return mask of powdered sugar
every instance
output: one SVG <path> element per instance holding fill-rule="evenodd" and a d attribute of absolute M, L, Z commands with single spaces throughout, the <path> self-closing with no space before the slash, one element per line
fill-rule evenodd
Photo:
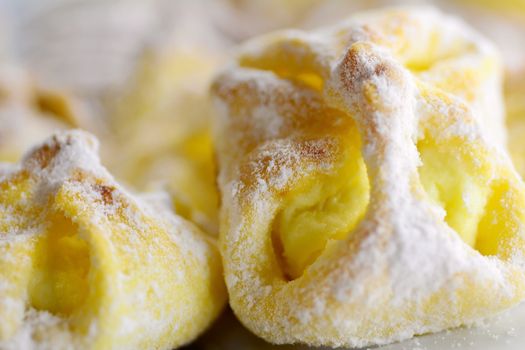
<path fill-rule="evenodd" d="M 101 164 L 98 155 L 98 140 L 83 131 L 71 131 L 57 134 L 30 150 L 19 165 L 6 167 L 0 173 L 0 186 L 9 186 L 9 192 L 3 192 L 4 197 L 0 198 L 0 262 L 5 266 L 0 283 L 0 315 L 5 322 L 0 327 L 4 341 L 0 343 L 0 347 L 47 349 L 89 348 L 98 342 L 108 347 L 137 348 L 144 346 L 155 348 L 165 343 L 175 346 L 192 338 L 218 314 L 225 297 L 220 278 L 221 268 L 216 263 L 218 254 L 212 241 L 191 224 L 175 216 L 165 200 L 158 200 L 159 196 L 135 196 L 119 186 Z M 34 254 L 47 254 L 41 251 L 35 252 L 35 243 L 47 235 L 54 234 L 70 235 L 85 244 L 87 265 L 86 287 L 88 291 L 86 298 L 67 315 L 52 311 L 36 310 L 27 286 L 39 267 L 45 269 L 47 265 L 33 267 Z M 70 222 L 72 232 L 54 232 L 54 226 L 63 222 Z M 70 252 L 58 250 L 53 258 L 59 259 Z M 50 242 L 54 249 L 60 249 L 60 240 Z M 12 276 L 13 266 L 17 266 L 16 278 Z M 58 295 L 54 297 L 68 299 L 69 295 Z M 78 329 L 77 323 L 88 329 Z M 59 268 L 51 264 L 50 269 Z"/>
<path fill-rule="evenodd" d="M 217 78 L 212 90 L 217 107 L 216 139 L 220 166 L 219 183 L 223 193 L 222 247 L 232 307 L 246 325 L 260 336 L 278 343 L 305 342 L 311 345 L 356 346 L 389 342 L 466 323 L 490 315 L 524 298 L 524 292 L 519 286 L 525 276 L 518 263 L 499 257 L 486 257 L 466 244 L 444 220 L 446 211 L 429 200 L 420 183 L 418 170 L 422 165 L 416 143 L 425 137 L 423 129 L 438 141 L 454 139 L 482 150 L 483 158 L 473 160 L 473 164 L 493 164 L 488 177 L 502 176 L 497 167 L 513 168 L 497 149 L 503 144 L 500 101 L 498 56 L 490 44 L 459 22 L 431 9 L 401 8 L 359 15 L 339 25 L 309 34 L 292 31 L 281 32 L 252 42 L 240 54 L 238 63 Z M 370 184 L 370 200 L 365 216 L 344 241 L 329 242 L 320 257 L 296 280 L 284 280 L 273 241 L 273 222 L 299 178 L 335 169 L 346 138 L 337 132 L 348 129 L 348 118 L 356 122 L 362 142 L 362 151 Z M 493 116 L 480 114 L 480 102 L 490 95 Z M 488 72 L 485 79 L 469 81 L 467 69 Z M 442 80 L 445 73 L 465 78 L 465 86 Z M 512 171 L 509 180 L 521 194 L 525 190 Z M 320 141 L 318 148 L 305 146 L 314 140 Z M 470 298 L 481 301 L 479 305 L 469 306 Z M 440 129 L 427 127 L 439 119 Z M 509 204 L 505 210 L 521 210 Z M 522 241 L 521 232 L 512 232 Z"/>

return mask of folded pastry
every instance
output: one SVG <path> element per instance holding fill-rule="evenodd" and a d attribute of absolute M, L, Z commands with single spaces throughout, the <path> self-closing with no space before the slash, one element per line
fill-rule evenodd
<path fill-rule="evenodd" d="M 173 214 L 161 201 L 133 196 L 117 184 L 99 163 L 96 140 L 85 132 L 71 131 L 54 136 L 28 153 L 20 164 L 0 167 L 0 321 L 0 348 L 79 349 L 170 349 L 190 341 L 206 328 L 223 307 L 226 298 L 219 255 L 214 243 L 191 224 Z"/>
<path fill-rule="evenodd" d="M 357 346 L 386 343 L 469 323 L 494 314 L 519 302 L 525 297 L 524 253 L 525 187 L 501 147 L 504 139 L 501 111 L 500 64 L 492 46 L 460 22 L 428 8 L 399 8 L 356 15 L 342 24 L 309 33 L 298 31 L 285 31 L 254 40 L 243 49 L 232 66 L 213 81 L 212 92 L 217 113 L 216 137 L 221 197 L 221 247 L 231 307 L 246 327 L 270 342 L 338 346 Z"/>
<path fill-rule="evenodd" d="M 210 126 L 210 108 L 207 90 L 217 59 L 196 50 L 188 52 L 167 49 L 147 51 L 141 60 L 128 88 L 116 105 L 110 119 L 115 135 L 116 151 L 108 157 L 109 166 L 119 176 L 139 189 L 152 190 L 162 187 L 171 194 L 177 213 L 198 225 L 206 231 L 216 233 L 218 229 L 218 196 L 215 181 L 215 171 Z"/>

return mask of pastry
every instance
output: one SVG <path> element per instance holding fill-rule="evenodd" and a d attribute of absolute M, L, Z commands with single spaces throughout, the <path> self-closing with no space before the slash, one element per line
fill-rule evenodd
<path fill-rule="evenodd" d="M 525 133 L 525 67 L 520 71 L 514 71 L 508 73 L 505 88 L 505 93 L 507 112 L 507 124 L 509 132 L 509 139 L 508 146 L 511 157 L 517 170 L 521 175 L 522 177 L 525 176 L 525 140 L 523 136 Z"/>
<path fill-rule="evenodd" d="M 209 122 L 210 114 L 209 100 L 207 90 L 211 76 L 217 64 L 217 60 L 195 49 L 190 51 L 165 49 L 163 50 L 148 50 L 141 59 L 127 90 L 119 100 L 109 118 L 115 135 L 114 146 L 115 151 L 107 157 L 110 168 L 119 176 L 137 188 L 143 190 L 165 189 L 171 194 L 175 208 L 178 214 L 195 223 L 206 232 L 218 233 L 218 196 L 215 181 L 215 170 Z"/>
<path fill-rule="evenodd" d="M 505 142 L 500 91 L 501 64 L 493 46 L 462 23 L 431 8 L 396 8 L 357 14 L 341 24 L 311 32 L 283 31 L 256 39 L 244 47 L 233 64 L 216 78 L 211 89 L 216 112 L 215 132 L 222 206 L 220 244 L 231 308 L 247 328 L 272 343 L 304 343 L 316 346 L 361 346 L 393 342 L 421 334 L 469 324 L 519 303 L 525 296 L 524 251 L 525 187 L 502 148 Z"/>
<path fill-rule="evenodd" d="M 525 2 L 521 0 L 502 0 L 498 1 L 488 0 L 475 0 L 477 1 L 469 0 L 463 0 L 462 2 L 473 5 L 486 7 L 487 9 L 491 9 L 494 11 L 506 13 L 512 16 L 524 18 L 522 17 L 525 16 Z"/>
<path fill-rule="evenodd" d="M 171 349 L 191 341 L 209 325 L 223 307 L 226 297 L 219 254 L 214 242 L 190 223 L 173 214 L 161 197 L 132 195 L 114 181 L 111 175 L 99 164 L 96 139 L 83 131 L 71 131 L 55 135 L 29 152 L 19 165 L 7 165 L 0 168 L 0 320 L 0 349 L 39 348 L 44 349 Z"/>
<path fill-rule="evenodd" d="M 496 45 L 500 51 L 507 69 L 515 70 L 520 68 L 525 60 L 525 47 L 523 43 L 525 40 L 525 2 L 521 0 L 503 0 L 499 1 L 485 0 L 441 0 L 440 5 L 466 20 Z"/>
<path fill-rule="evenodd" d="M 28 71 L 21 67 L 7 62 L 1 62 L 0 67 L 0 161 L 17 162 L 22 155 L 24 151 L 37 141 L 41 141 L 48 137 L 56 130 L 62 130 L 74 127 L 86 127 L 91 126 L 88 116 L 83 114 L 80 107 L 73 98 L 60 91 L 39 86 L 32 78 Z"/>

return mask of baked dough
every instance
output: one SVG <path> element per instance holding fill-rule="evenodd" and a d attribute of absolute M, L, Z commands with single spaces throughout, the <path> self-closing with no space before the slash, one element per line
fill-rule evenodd
<path fill-rule="evenodd" d="M 17 162 L 25 151 L 37 141 L 39 142 L 50 136 L 54 131 L 63 130 L 74 127 L 92 127 L 91 120 L 87 114 L 83 113 L 81 106 L 71 97 L 60 91 L 39 86 L 33 79 L 28 71 L 14 64 L 6 62 L 0 62 L 0 161 Z"/>
<path fill-rule="evenodd" d="M 356 15 L 340 25 L 311 32 L 285 31 L 256 39 L 245 46 L 232 66 L 216 78 L 211 89 L 216 109 L 216 138 L 221 196 L 221 249 L 231 307 L 244 325 L 269 342 L 351 347 L 387 343 L 470 323 L 514 305 L 525 297 L 524 251 L 525 187 L 502 149 L 505 140 L 501 109 L 500 64 L 495 48 L 463 24 L 430 8 L 396 8 Z"/>
<path fill-rule="evenodd" d="M 0 171 L 0 320 L 0 349 L 39 348 L 44 349 L 170 349 L 189 342 L 202 332 L 220 312 L 226 299 L 219 254 L 214 242 L 190 223 L 175 215 L 159 199 L 134 196 L 118 185 L 99 163 L 96 139 L 80 130 L 55 135 L 29 152 L 19 165 L 3 166 Z"/>
<path fill-rule="evenodd" d="M 147 50 L 141 59 L 126 92 L 122 95 L 110 116 L 110 121 L 115 137 L 113 151 L 107 158 L 110 167 L 115 174 L 141 190 L 156 190 L 160 187 L 168 191 L 171 195 L 177 214 L 195 223 L 208 233 L 218 233 L 218 192 L 215 182 L 215 170 L 210 125 L 210 105 L 207 93 L 212 73 L 216 67 L 219 58 L 196 49 L 187 51 L 166 48 L 162 50 Z"/>

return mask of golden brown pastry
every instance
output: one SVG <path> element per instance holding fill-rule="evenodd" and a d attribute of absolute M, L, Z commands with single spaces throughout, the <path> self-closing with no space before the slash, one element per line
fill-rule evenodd
<path fill-rule="evenodd" d="M 341 24 L 312 32 L 286 31 L 262 37 L 246 45 L 230 68 L 215 79 L 212 89 L 216 110 L 216 138 L 221 196 L 221 247 L 231 308 L 247 328 L 270 342 L 349 347 L 392 342 L 469 323 L 490 316 L 519 302 L 525 297 L 524 251 L 525 187 L 502 149 L 505 140 L 501 102 L 501 64 L 493 46 L 460 22 L 429 8 L 399 8 L 355 15 Z"/>
<path fill-rule="evenodd" d="M 0 349 L 171 349 L 189 342 L 199 335 L 219 314 L 226 300 L 219 254 L 214 242 L 192 224 L 173 214 L 169 206 L 152 196 L 146 197 L 132 195 L 118 184 L 99 162 L 96 139 L 84 132 L 73 131 L 55 135 L 30 151 L 19 165 L 0 166 L 0 321 Z"/>

